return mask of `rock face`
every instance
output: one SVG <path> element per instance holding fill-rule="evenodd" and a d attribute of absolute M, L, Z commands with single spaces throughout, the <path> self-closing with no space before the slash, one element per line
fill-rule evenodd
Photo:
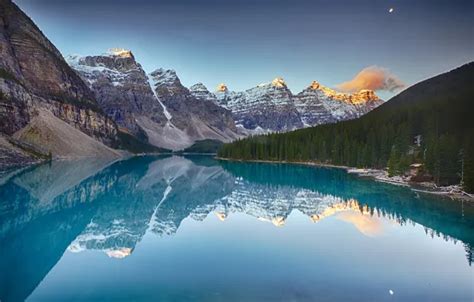
<path fill-rule="evenodd" d="M 146 141 L 146 135 L 142 128 L 138 125 L 137 120 L 142 117 L 146 117 L 159 126 L 163 126 L 166 121 L 162 106 L 158 103 L 149 84 L 147 76 L 139 63 L 137 63 L 132 53 L 122 49 L 111 49 L 107 54 L 98 56 L 87 56 L 85 57 L 73 56 L 66 57 L 68 62 L 82 77 L 94 92 L 99 105 L 106 114 L 117 123 L 118 126 L 138 137 Z"/>
<path fill-rule="evenodd" d="M 216 100 L 219 105 L 232 111 L 236 124 L 242 128 L 248 133 L 257 133 L 279 131 L 289 131 L 295 129 L 329 123 L 356 118 L 368 112 L 383 103 L 371 90 L 363 90 L 354 94 L 339 93 L 316 82 L 312 82 L 310 86 L 297 95 L 293 95 L 282 78 L 276 78 L 271 83 L 261 84 L 251 89 L 241 92 L 229 91 L 225 84 L 219 84 L 214 94 L 209 94 L 197 89 L 190 90 L 196 98 L 203 99 Z"/>
<path fill-rule="evenodd" d="M 314 80 L 310 86 L 295 96 L 295 105 L 301 117 L 302 121 L 305 125 L 312 126 L 356 118 L 370 111 L 384 102 L 378 98 L 373 91 L 367 90 L 363 90 L 354 94 L 349 94 L 339 93 L 329 88 L 323 86 Z"/>
<path fill-rule="evenodd" d="M 54 45 L 49 41 L 29 18 L 14 4 L 9 0 L 1 0 L 0 5 L 0 133 L 10 136 L 26 126 L 38 113 L 40 109 L 48 110 L 56 117 L 86 134 L 103 143 L 112 145 L 117 143 L 117 128 L 114 122 L 102 114 L 95 100 L 94 95 L 78 75 L 70 68 Z"/>
<path fill-rule="evenodd" d="M 253 88 L 240 93 L 232 93 L 222 86 L 218 87 L 222 90 L 217 95 L 220 104 L 232 111 L 237 124 L 246 129 L 251 130 L 288 131 L 303 127 L 301 120 L 292 99 L 293 97 L 291 92 L 286 85 L 282 78 L 276 78 L 270 83 L 261 84 Z"/>
<path fill-rule="evenodd" d="M 209 91 L 205 85 L 201 83 L 198 83 L 188 88 L 190 92 L 196 99 L 201 100 L 203 100 L 212 102 L 217 104 L 217 99 L 215 95 Z"/>
<path fill-rule="evenodd" d="M 77 129 L 54 115 L 50 111 L 43 109 L 39 109 L 38 115 L 33 118 L 28 125 L 16 132 L 13 136 L 16 139 L 32 146 L 37 150 L 44 154 L 52 153 L 56 157 L 66 158 L 89 157 L 107 157 L 109 158 L 120 157 L 120 153 L 108 147 Z"/>
<path fill-rule="evenodd" d="M 127 132 L 142 141 L 171 150 L 182 150 L 201 140 L 216 140 L 228 142 L 245 135 L 270 131 L 285 131 L 358 117 L 382 103 L 373 92 L 365 90 L 351 95 L 338 93 L 315 82 L 297 96 L 292 94 L 283 79 L 277 78 L 270 83 L 259 85 L 243 92 L 230 92 L 225 84 L 220 84 L 216 92 L 212 94 L 201 82 L 189 88 L 184 87 L 174 70 L 157 69 L 148 76 L 129 50 L 112 49 L 106 55 L 81 57 L 75 56 L 68 57 L 68 64 L 55 47 L 20 9 L 9 0 L 0 0 L 0 133 L 6 140 L 5 146 L 10 146 L 14 139 L 16 148 L 22 144 L 22 140 L 34 148 L 58 156 L 66 156 L 67 152 L 80 156 L 115 153 L 105 146 L 120 146 L 119 131 Z M 72 130 L 69 125 L 99 143 L 98 145 L 87 139 L 79 140 L 87 145 L 72 149 L 67 146 L 71 139 L 59 136 L 69 134 L 78 139 L 81 135 Z M 44 133 L 36 125 L 48 126 Z"/>
<path fill-rule="evenodd" d="M 68 62 L 89 85 L 94 92 L 100 106 L 118 125 L 134 135 L 156 146 L 173 150 L 180 150 L 190 146 L 197 141 L 207 139 L 215 139 L 225 142 L 231 141 L 239 136 L 230 112 L 216 104 L 216 100 L 202 84 L 194 85 L 191 90 L 203 98 L 198 100 L 187 88 L 182 85 L 174 70 L 158 69 L 148 76 L 129 50 L 113 49 L 106 55 L 81 57 L 75 56 L 68 57 Z"/>
<path fill-rule="evenodd" d="M 211 100 L 205 98 L 201 99 L 196 98 L 187 88 L 182 85 L 174 70 L 157 69 L 150 74 L 153 83 L 153 87 L 156 97 L 163 106 L 167 119 L 166 128 L 180 130 L 181 140 L 175 140 L 173 150 L 186 148 L 196 141 L 207 139 L 213 139 L 228 142 L 241 136 L 236 127 L 230 111 L 216 104 Z M 201 84 L 200 92 L 208 90 Z M 193 91 L 196 92 L 196 86 Z"/>

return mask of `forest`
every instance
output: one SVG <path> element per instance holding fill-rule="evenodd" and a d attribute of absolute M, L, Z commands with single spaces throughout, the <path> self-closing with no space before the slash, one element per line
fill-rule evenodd
<path fill-rule="evenodd" d="M 285 133 L 275 133 L 251 137 L 223 145 L 218 152 L 218 157 L 245 160 L 259 160 L 301 162 L 309 161 L 343 166 L 387 169 L 390 176 L 406 174 L 412 163 L 423 164 L 416 177 L 421 181 L 430 180 L 439 185 L 461 184 L 467 192 L 474 192 L 474 123 L 473 118 L 474 110 L 474 62 L 459 68 L 419 83 L 407 89 L 359 119 L 307 128 Z"/>

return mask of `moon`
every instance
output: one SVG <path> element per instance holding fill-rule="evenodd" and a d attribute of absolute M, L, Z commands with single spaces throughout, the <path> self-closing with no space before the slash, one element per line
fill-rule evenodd
<path fill-rule="evenodd" d="M 389 8 L 388 12 L 390 13 L 394 12 L 394 8 Z"/>

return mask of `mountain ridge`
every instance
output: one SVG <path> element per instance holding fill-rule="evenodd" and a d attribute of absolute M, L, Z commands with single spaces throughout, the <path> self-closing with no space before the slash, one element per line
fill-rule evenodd
<path fill-rule="evenodd" d="M 145 72 L 130 50 L 120 49 L 113 49 L 102 55 L 80 57 L 76 56 L 68 56 L 68 62 L 89 85 L 95 94 L 100 106 L 117 124 L 142 140 L 155 146 L 176 151 L 181 150 L 192 145 L 196 141 L 206 139 L 216 139 L 226 142 L 241 137 L 231 118 L 230 113 L 212 102 L 202 104 L 198 103 L 188 89 L 182 85 L 179 78 L 174 70 L 159 68 L 149 74 Z"/>
<path fill-rule="evenodd" d="M 218 84 L 215 93 L 210 93 L 204 85 L 200 84 L 198 91 L 192 91 L 196 98 L 212 100 L 216 99 L 219 105 L 232 111 L 237 124 L 250 134 L 258 133 L 288 131 L 320 124 L 331 123 L 359 117 L 384 102 L 371 90 L 364 90 L 351 94 L 341 93 L 321 85 L 314 81 L 305 89 L 297 94 L 293 94 L 286 84 L 283 78 L 279 77 L 268 83 L 263 83 L 242 92 L 230 91 L 225 83 Z"/>
<path fill-rule="evenodd" d="M 225 145 L 220 149 L 219 156 L 228 158 L 285 161 L 313 161 L 338 165 L 384 169 L 388 169 L 389 175 L 405 175 L 409 169 L 410 164 L 419 163 L 422 167 L 415 176 L 421 179 L 431 180 L 438 185 L 462 184 L 470 192 L 474 191 L 474 128 L 471 115 L 474 108 L 472 101 L 474 97 L 474 62 L 470 62 L 462 66 L 411 86 L 387 102 L 358 119 L 314 127 L 281 134 L 264 135 L 250 138 Z"/>
<path fill-rule="evenodd" d="M 26 14 L 21 11 L 13 2 L 6 0 L 0 2 L 0 109 L 0 133 L 13 142 L 13 136 L 31 123 L 42 112 L 47 111 L 63 122 L 55 125 L 71 126 L 99 143 L 93 143 L 96 147 L 101 146 L 98 150 L 106 150 L 105 144 L 110 147 L 120 145 L 117 126 L 113 121 L 103 114 L 96 101 L 92 92 L 77 74 L 71 69 L 57 49 Z M 34 139 L 36 146 L 31 146 L 37 150 L 42 149 L 51 154 L 39 154 L 27 152 L 32 161 L 40 160 L 42 156 L 56 157 L 55 150 L 50 150 L 46 142 Z M 0 167 L 8 166 L 16 162 L 9 159 L 1 158 Z M 17 141 L 19 146 L 23 145 L 22 141 Z M 98 155 L 94 151 L 91 156 Z M 55 131 L 60 129 L 52 127 Z"/>

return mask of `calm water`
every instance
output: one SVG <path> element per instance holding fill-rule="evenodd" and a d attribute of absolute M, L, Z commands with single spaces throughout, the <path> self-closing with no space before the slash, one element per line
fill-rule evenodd
<path fill-rule="evenodd" d="M 75 301 L 140 301 L 313 301 L 317 300 L 370 301 L 473 301 L 474 269 L 471 265 L 474 248 L 474 205 L 418 194 L 408 189 L 357 178 L 340 170 L 275 164 L 220 163 L 208 157 L 142 157 L 114 163 L 95 161 L 57 162 L 4 175 L 0 179 L 0 301 Z"/>

